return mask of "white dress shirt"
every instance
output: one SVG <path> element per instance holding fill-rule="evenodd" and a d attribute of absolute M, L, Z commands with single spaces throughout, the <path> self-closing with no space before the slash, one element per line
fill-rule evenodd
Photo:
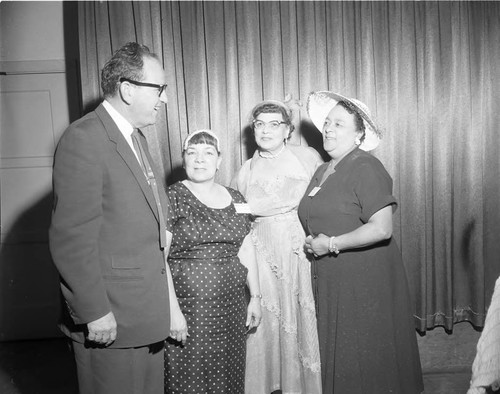
<path fill-rule="evenodd" d="M 138 155 L 139 153 L 135 151 L 133 144 L 131 135 L 134 131 L 133 126 L 113 107 L 107 100 L 103 100 L 103 105 L 111 117 L 126 140 L 130 147 L 134 153 L 139 163 L 140 163 L 139 157 Z"/>

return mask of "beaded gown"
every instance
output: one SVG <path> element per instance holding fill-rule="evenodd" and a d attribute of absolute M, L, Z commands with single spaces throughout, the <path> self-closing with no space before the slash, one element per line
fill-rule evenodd
<path fill-rule="evenodd" d="M 251 235 L 256 248 L 261 293 L 262 321 L 257 330 L 248 335 L 245 386 L 245 394 L 268 394 L 279 389 L 285 394 L 321 394 L 320 365 L 315 310 L 311 285 L 310 264 L 303 251 L 305 235 L 296 211 L 300 200 L 316 167 L 321 160 L 318 154 L 310 148 L 290 145 L 276 158 L 262 158 L 257 153 L 243 165 L 233 182 L 246 198 L 254 218 Z"/>
<path fill-rule="evenodd" d="M 240 394 L 244 392 L 246 321 L 247 304 L 245 298 L 247 269 L 239 260 L 237 255 L 244 239 L 251 229 L 248 215 L 236 213 L 233 203 L 243 203 L 244 199 L 238 191 L 227 188 L 234 202 L 221 210 L 208 207 L 198 200 L 181 181 L 167 188 L 167 194 L 170 201 L 170 211 L 167 224 L 173 237 L 168 259 L 178 300 L 182 311 L 187 321 L 189 335 L 185 347 L 170 339 L 167 342 L 165 354 L 165 393 L 214 394 Z"/>

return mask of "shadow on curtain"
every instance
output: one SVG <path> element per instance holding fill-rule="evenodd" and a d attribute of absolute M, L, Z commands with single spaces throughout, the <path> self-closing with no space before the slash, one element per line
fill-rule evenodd
<path fill-rule="evenodd" d="M 227 185 L 235 172 L 252 153 L 248 118 L 251 108 L 262 99 L 283 99 L 287 94 L 303 103 L 312 90 L 333 90 L 364 101 L 385 127 L 383 142 L 374 153 L 385 165 L 394 180 L 394 193 L 400 204 L 395 216 L 395 235 L 401 248 L 415 304 L 415 324 L 420 333 L 439 325 L 452 332 L 454 322 L 468 321 L 478 328 L 482 326 L 494 283 L 500 272 L 500 132 L 500 103 L 498 99 L 500 88 L 500 3 L 490 2 L 176 2 L 79 2 L 79 19 L 83 104 L 88 110 L 99 101 L 99 71 L 115 49 L 128 41 L 137 41 L 148 46 L 162 57 L 168 77 L 168 104 L 158 123 L 147 135 L 154 158 L 163 168 L 166 181 L 171 184 L 181 176 L 181 143 L 190 130 L 210 128 L 220 135 L 224 158 L 218 181 Z M 311 144 L 321 150 L 319 135 L 309 121 L 304 107 L 297 106 L 293 144 Z"/>

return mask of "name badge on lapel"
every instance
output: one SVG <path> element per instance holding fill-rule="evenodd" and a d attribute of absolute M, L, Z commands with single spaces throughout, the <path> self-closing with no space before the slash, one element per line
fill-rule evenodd
<path fill-rule="evenodd" d="M 237 213 L 240 214 L 251 214 L 251 212 L 250 207 L 248 203 L 233 203 L 234 206 Z"/>
<path fill-rule="evenodd" d="M 308 197 L 314 197 L 321 189 L 322 188 L 317 186 L 312 189 L 308 195 Z"/>

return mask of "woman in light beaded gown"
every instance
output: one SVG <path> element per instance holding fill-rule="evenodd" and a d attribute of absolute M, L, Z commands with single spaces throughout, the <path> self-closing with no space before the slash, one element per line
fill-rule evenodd
<path fill-rule="evenodd" d="M 318 153 L 311 148 L 286 144 L 293 129 L 292 112 L 288 106 L 278 101 L 263 101 L 252 110 L 252 121 L 255 139 L 258 149 L 250 160 L 245 162 L 233 181 L 233 186 L 243 194 L 248 203 L 254 219 L 251 235 L 256 248 L 261 293 L 262 321 L 259 329 L 248 333 L 245 390 L 246 394 L 268 394 L 279 389 L 284 394 L 298 393 L 309 394 L 321 393 L 320 362 L 314 301 L 311 284 L 310 266 L 303 249 L 305 234 L 297 215 L 297 207 L 316 168 L 322 161 Z"/>

